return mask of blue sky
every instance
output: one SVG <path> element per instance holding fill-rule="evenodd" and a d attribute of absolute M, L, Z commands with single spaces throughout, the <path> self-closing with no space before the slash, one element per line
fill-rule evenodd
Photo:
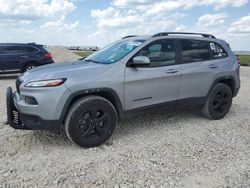
<path fill-rule="evenodd" d="M 96 45 L 102 47 L 126 35 L 134 34 L 149 35 L 162 31 L 177 31 L 200 32 L 210 33 L 229 42 L 233 50 L 250 50 L 250 2 L 247 0 L 184 0 L 137 0 L 21 0 L 0 0 L 0 42 L 35 42 L 50 45 Z"/>

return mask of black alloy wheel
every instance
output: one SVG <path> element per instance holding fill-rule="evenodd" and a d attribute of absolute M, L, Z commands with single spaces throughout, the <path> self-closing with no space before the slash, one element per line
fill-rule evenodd
<path fill-rule="evenodd" d="M 232 100 L 233 96 L 232 97 L 232 92 L 231 88 L 227 85 L 222 83 L 219 83 L 213 87 L 208 96 L 208 98 L 205 105 L 202 110 L 203 114 L 208 118 L 216 120 L 221 119 L 227 114 L 230 109 L 232 104 Z"/>
<path fill-rule="evenodd" d="M 66 118 L 65 123 L 65 130 L 68 137 L 72 142 L 82 147 L 92 147 L 100 145 L 110 138 L 114 130 L 117 123 L 117 115 L 116 110 L 111 102 L 102 97 L 96 96 L 87 96 L 75 102 L 71 107 Z"/>

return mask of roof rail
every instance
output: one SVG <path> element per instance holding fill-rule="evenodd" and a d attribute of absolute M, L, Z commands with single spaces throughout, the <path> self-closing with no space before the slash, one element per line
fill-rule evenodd
<path fill-rule="evenodd" d="M 122 38 L 123 39 L 124 39 L 132 37 L 136 37 L 138 35 L 129 35 Z"/>
<path fill-rule="evenodd" d="M 171 34 L 176 35 L 177 34 L 192 35 L 201 35 L 202 37 L 209 38 L 216 38 L 216 37 L 210 34 L 200 33 L 196 33 L 182 32 L 160 32 L 162 33 L 158 33 L 152 36 L 153 37 L 163 36 L 167 36 Z"/>

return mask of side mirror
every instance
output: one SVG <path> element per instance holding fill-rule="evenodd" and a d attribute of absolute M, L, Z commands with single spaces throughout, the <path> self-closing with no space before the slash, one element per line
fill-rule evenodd
<path fill-rule="evenodd" d="M 150 59 L 148 57 L 144 56 L 137 56 L 133 58 L 133 63 L 131 64 L 136 65 L 146 65 L 150 64 Z"/>

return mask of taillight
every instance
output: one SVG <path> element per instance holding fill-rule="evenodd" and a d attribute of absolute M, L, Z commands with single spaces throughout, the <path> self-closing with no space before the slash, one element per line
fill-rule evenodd
<path fill-rule="evenodd" d="M 48 59 L 52 59 L 52 55 L 49 53 L 45 53 L 42 55 Z"/>
<path fill-rule="evenodd" d="M 240 60 L 240 56 L 238 55 L 236 55 L 237 59 L 237 63 L 240 64 L 241 63 Z"/>

